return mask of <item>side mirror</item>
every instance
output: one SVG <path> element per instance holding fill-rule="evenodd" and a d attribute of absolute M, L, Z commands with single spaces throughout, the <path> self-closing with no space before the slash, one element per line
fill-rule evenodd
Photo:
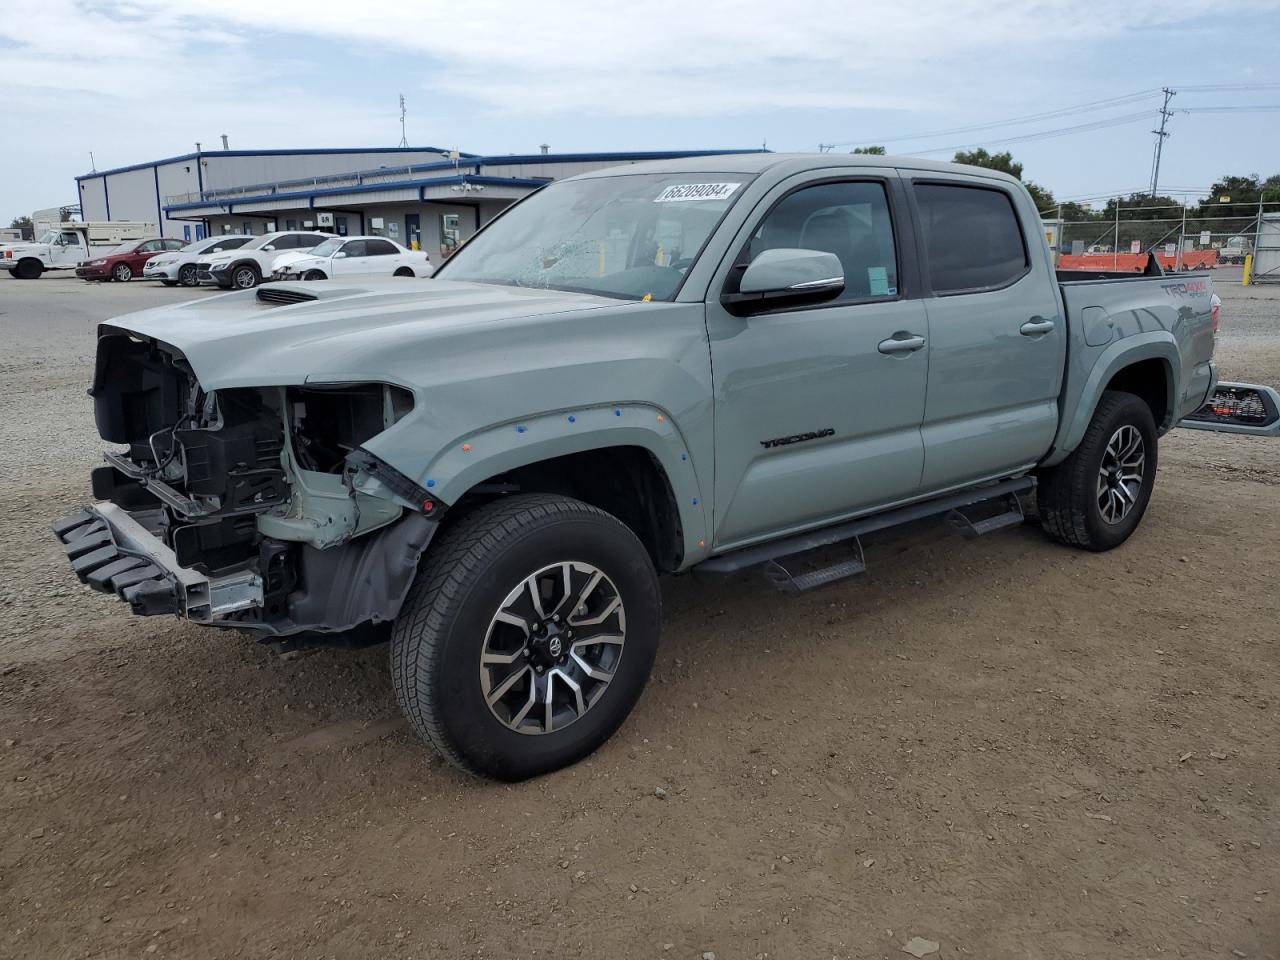
<path fill-rule="evenodd" d="M 762 252 L 747 266 L 740 279 L 739 292 L 723 294 L 721 302 L 732 314 L 743 315 L 784 305 L 800 305 L 830 300 L 843 292 L 845 285 L 842 264 L 834 254 L 814 250 L 791 248 L 777 248 Z"/>
<path fill-rule="evenodd" d="M 265 251 L 273 251 L 276 249 L 274 245 L 265 245 L 262 249 Z"/>
<path fill-rule="evenodd" d="M 342 251 L 339 251 L 334 254 L 334 259 L 342 258 L 346 258 L 348 256 L 346 252 Z"/>

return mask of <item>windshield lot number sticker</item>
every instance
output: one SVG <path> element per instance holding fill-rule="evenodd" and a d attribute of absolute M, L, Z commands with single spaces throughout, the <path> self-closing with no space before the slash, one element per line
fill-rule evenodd
<path fill-rule="evenodd" d="M 654 202 L 660 203 L 669 202 L 698 201 L 719 201 L 728 199 L 741 183 L 696 183 L 694 184 L 674 184 L 664 188 Z"/>

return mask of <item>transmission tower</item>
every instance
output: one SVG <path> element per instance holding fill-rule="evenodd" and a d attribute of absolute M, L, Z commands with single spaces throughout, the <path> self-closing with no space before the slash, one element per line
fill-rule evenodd
<path fill-rule="evenodd" d="M 1154 158 L 1150 193 L 1153 197 L 1157 194 L 1163 142 L 1170 134 L 1166 130 L 1167 121 L 1174 113 L 1167 108 L 1171 99 L 1177 92 L 1166 87 L 1161 89 L 1165 97 L 1160 112 L 1161 119 L 1159 128 L 1151 132 L 1156 135 Z"/>
<path fill-rule="evenodd" d="M 400 113 L 400 119 L 402 131 L 402 135 L 399 146 L 403 148 L 409 147 L 408 146 L 405 124 L 406 112 L 406 102 L 402 93 L 399 97 Z"/>

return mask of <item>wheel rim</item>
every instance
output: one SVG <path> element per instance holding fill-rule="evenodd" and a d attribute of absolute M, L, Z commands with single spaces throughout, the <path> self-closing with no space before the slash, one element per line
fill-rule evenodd
<path fill-rule="evenodd" d="M 1103 521 L 1113 525 L 1125 521 L 1136 505 L 1145 477 L 1145 445 L 1140 431 L 1134 425 L 1124 425 L 1117 429 L 1107 443 L 1099 470 L 1097 486 L 1097 501 Z"/>
<path fill-rule="evenodd" d="M 235 272 L 235 281 L 237 286 L 241 288 L 250 288 L 254 286 L 254 275 L 252 270 L 248 268 L 241 268 Z"/>
<path fill-rule="evenodd" d="M 181 268 L 179 278 L 182 285 L 189 286 L 195 285 L 196 281 L 196 270 L 194 266 L 185 266 Z"/>
<path fill-rule="evenodd" d="M 123 264 L 116 267 L 115 274 L 118 280 L 123 281 L 128 281 L 131 276 L 131 270 L 127 265 Z"/>
<path fill-rule="evenodd" d="M 617 672 L 625 644 L 625 609 L 614 582 L 598 568 L 583 562 L 567 561 L 548 565 L 520 582 L 508 595 L 490 621 L 480 656 L 479 676 L 482 693 L 495 719 L 520 734 L 541 735 L 561 731 L 578 720 L 598 703 Z"/>

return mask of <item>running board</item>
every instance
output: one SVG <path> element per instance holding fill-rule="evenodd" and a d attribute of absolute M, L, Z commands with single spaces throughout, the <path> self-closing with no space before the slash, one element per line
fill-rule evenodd
<path fill-rule="evenodd" d="M 974 539 L 1004 528 L 1023 524 L 1026 518 L 1020 500 L 1016 494 L 1011 494 L 1004 497 L 1007 509 L 1001 513 L 975 520 L 961 509 L 954 509 L 947 513 L 944 520 L 951 529 L 966 539 Z"/>
<path fill-rule="evenodd" d="M 1037 483 L 1033 477 L 1025 476 L 932 499 L 813 531 L 744 548 L 708 559 L 694 568 L 696 572 L 728 574 L 764 564 L 766 580 L 788 591 L 799 592 L 821 586 L 866 571 L 865 558 L 859 538 L 864 535 L 938 515 L 947 515 L 947 523 L 964 535 L 974 537 L 1022 522 L 1024 518 L 1017 494 L 1032 490 Z M 815 570 L 793 573 L 787 564 L 794 566 L 799 556 L 815 549 L 850 540 L 854 541 L 855 556 Z M 975 522 L 962 512 L 964 508 L 1004 498 L 1012 502 L 1004 513 Z"/>

